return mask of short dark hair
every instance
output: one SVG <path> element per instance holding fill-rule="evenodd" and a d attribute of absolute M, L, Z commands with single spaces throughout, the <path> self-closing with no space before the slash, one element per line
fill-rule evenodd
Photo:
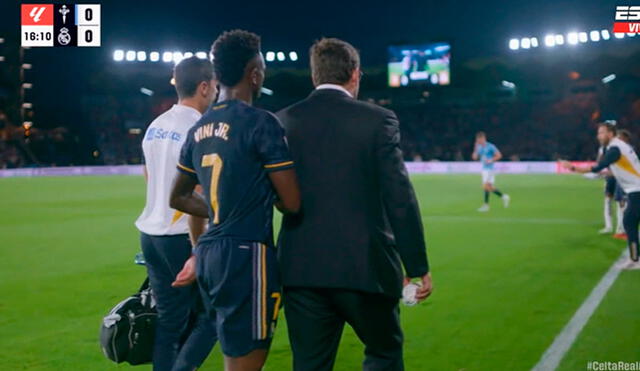
<path fill-rule="evenodd" d="M 617 134 L 617 131 L 616 122 L 611 120 L 609 120 L 599 123 L 599 127 L 605 127 L 607 130 L 615 135 Z"/>
<path fill-rule="evenodd" d="M 480 131 L 476 133 L 476 138 L 485 137 L 486 139 L 486 133 L 484 131 Z"/>
<path fill-rule="evenodd" d="M 632 141 L 632 137 L 631 133 L 628 130 L 624 129 L 620 129 L 622 130 L 618 130 L 618 137 L 619 137 L 624 141 L 628 143 L 629 143 Z"/>
<path fill-rule="evenodd" d="M 208 82 L 213 79 L 213 67 L 210 61 L 193 56 L 189 58 L 184 59 L 177 64 L 174 69 L 175 88 L 180 99 L 194 96 L 200 83 L 204 81 Z"/>
<path fill-rule="evenodd" d="M 313 82 L 318 85 L 327 83 L 343 85 L 350 80 L 354 70 L 360 67 L 360 58 L 359 53 L 350 43 L 334 38 L 322 38 L 314 43 L 310 50 L 310 62 L 312 73 Z"/>
<path fill-rule="evenodd" d="M 213 63 L 215 74 L 221 84 L 228 87 L 232 87 L 238 84 L 242 80 L 247 64 L 260 53 L 261 45 L 261 39 L 257 34 L 242 30 L 233 30 L 222 33 L 214 42 L 211 50 L 213 57 Z"/>

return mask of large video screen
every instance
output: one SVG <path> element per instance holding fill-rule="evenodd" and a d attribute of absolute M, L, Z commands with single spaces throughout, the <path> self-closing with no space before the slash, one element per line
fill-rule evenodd
<path fill-rule="evenodd" d="M 389 47 L 388 80 L 390 87 L 397 87 L 423 85 L 450 85 L 450 62 L 451 48 L 450 43 L 440 42 L 438 43 L 432 43 L 416 45 L 393 46 Z"/>

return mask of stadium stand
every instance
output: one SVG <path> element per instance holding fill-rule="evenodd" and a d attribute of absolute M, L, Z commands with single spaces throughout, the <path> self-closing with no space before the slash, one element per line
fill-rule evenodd
<path fill-rule="evenodd" d="M 455 161 L 468 160 L 472 149 L 474 131 L 485 130 L 497 141 L 504 144 L 502 149 L 506 160 L 555 160 L 559 158 L 594 159 L 597 150 L 593 135 L 595 124 L 599 119 L 616 118 L 621 127 L 629 129 L 636 137 L 640 136 L 640 72 L 633 64 L 640 56 L 636 53 L 623 59 L 614 55 L 598 63 L 599 68 L 615 63 L 618 76 L 615 81 L 605 85 L 601 80 L 603 72 L 582 64 L 580 73 L 568 70 L 561 62 L 546 67 L 543 79 L 540 71 L 531 70 L 530 63 L 522 62 L 508 69 L 499 63 L 486 63 L 482 68 L 460 67 L 453 74 L 460 76 L 451 87 L 430 89 L 387 89 L 384 69 L 367 71 L 360 98 L 393 109 L 400 118 L 406 161 Z M 103 88 L 88 90 L 109 92 L 84 96 L 81 110 L 82 126 L 57 123 L 37 124 L 28 130 L 18 123 L 16 112 L 11 112 L 8 98 L 0 108 L 0 168 L 32 166 L 99 165 L 137 164 L 141 162 L 140 142 L 150 119 L 168 108 L 175 100 L 172 88 L 167 82 L 171 74 L 166 69 L 142 72 L 136 70 L 124 75 L 106 69 L 92 78 L 90 86 Z M 266 84 L 277 93 L 273 96 L 265 96 L 259 103 L 262 107 L 275 111 L 306 95 L 311 88 L 307 70 L 272 69 Z M 153 96 L 142 95 L 138 89 L 153 80 Z M 504 76 L 521 83 L 514 89 L 501 86 Z"/>

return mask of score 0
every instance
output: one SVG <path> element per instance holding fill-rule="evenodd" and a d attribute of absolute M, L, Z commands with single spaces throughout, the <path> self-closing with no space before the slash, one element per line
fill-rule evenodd
<path fill-rule="evenodd" d="M 101 47 L 100 20 L 100 4 L 76 4 L 76 22 L 78 39 L 77 44 L 78 47 Z"/>

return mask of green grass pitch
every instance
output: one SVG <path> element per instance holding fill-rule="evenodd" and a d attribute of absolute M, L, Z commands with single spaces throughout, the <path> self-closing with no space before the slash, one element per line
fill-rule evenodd
<path fill-rule="evenodd" d="M 402 309 L 406 370 L 530 370 L 622 250 L 625 244 L 595 233 L 601 227 L 602 183 L 575 176 L 544 175 L 498 175 L 498 186 L 512 196 L 512 207 L 504 210 L 496 197 L 492 198 L 492 211 L 482 215 L 475 211 L 482 201 L 479 176 L 414 176 L 413 180 L 421 204 L 435 286 L 434 295 L 423 305 Z M 144 203 L 144 180 L 140 177 L 72 177 L 64 178 L 0 178 L 0 370 L 99 370 L 130 369 L 105 360 L 96 341 L 101 318 L 114 304 L 135 290 L 145 276 L 144 268 L 133 265 L 133 255 L 139 251 L 138 234 L 133 224 Z M 560 366 L 561 370 L 586 370 L 587 360 L 640 361 L 640 349 L 638 345 L 640 302 L 638 287 L 640 271 L 623 271 Z M 346 329 L 335 370 L 359 370 L 363 348 L 351 330 Z M 291 355 L 288 346 L 285 321 L 281 318 L 266 370 L 290 370 Z M 217 346 L 203 370 L 221 370 L 221 355 Z"/>

